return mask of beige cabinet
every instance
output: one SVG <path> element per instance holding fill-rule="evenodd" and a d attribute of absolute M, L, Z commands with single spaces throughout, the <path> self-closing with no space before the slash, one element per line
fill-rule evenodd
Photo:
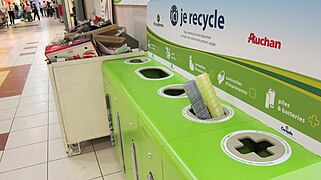
<path fill-rule="evenodd" d="M 140 50 L 136 52 L 118 55 L 114 55 L 95 58 L 78 60 L 72 61 L 58 62 L 48 65 L 51 84 L 52 86 L 61 131 L 65 147 L 65 151 L 70 155 L 73 155 L 81 153 L 80 142 L 109 135 L 109 122 L 107 116 L 107 112 L 105 100 L 105 96 L 103 76 L 101 65 L 102 62 L 106 60 L 113 60 L 121 58 L 126 58 L 146 54 Z"/>

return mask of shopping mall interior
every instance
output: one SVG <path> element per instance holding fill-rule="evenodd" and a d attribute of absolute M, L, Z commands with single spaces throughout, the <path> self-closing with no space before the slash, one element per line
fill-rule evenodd
<path fill-rule="evenodd" d="M 30 1 L 12 0 L 0 0 L 0 180 L 118 180 L 133 179 L 137 180 L 234 179 L 320 179 L 321 157 L 321 56 L 320 52 L 321 26 L 319 22 L 321 2 L 286 1 L 282 2 L 225 1 L 131 0 L 37 0 Z M 271 13 L 261 12 L 261 7 L 269 9 Z"/>

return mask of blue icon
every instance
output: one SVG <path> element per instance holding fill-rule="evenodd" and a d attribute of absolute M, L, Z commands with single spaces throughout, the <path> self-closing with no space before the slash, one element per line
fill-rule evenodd
<path fill-rule="evenodd" d="M 178 21 L 178 10 L 176 6 L 177 5 L 173 5 L 170 10 L 170 20 L 172 25 L 175 26 L 177 25 Z"/>

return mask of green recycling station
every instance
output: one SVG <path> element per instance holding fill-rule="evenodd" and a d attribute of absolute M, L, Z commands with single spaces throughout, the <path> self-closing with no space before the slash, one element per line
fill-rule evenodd
<path fill-rule="evenodd" d="M 319 22 L 321 3 L 317 1 L 310 2 L 292 1 L 272 1 L 260 2 L 231 0 L 227 1 L 208 1 L 151 0 L 147 7 L 147 50 L 146 55 L 106 61 L 102 64 L 107 107 L 111 133 L 117 155 L 126 179 L 173 180 L 198 179 L 202 180 L 217 179 L 321 179 L 321 85 L 320 52 L 321 26 Z M 217 103 L 222 107 L 223 115 L 215 118 L 199 119 L 183 85 L 203 74 L 207 74 L 217 95 Z"/>

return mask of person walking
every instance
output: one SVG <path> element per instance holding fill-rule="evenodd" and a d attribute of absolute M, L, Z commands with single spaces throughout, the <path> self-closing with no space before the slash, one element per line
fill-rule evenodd
<path fill-rule="evenodd" d="M 44 13 L 44 17 L 47 17 L 47 8 L 46 3 L 44 0 L 41 5 L 41 7 L 42 7 L 44 12 L 42 13 Z"/>
<path fill-rule="evenodd" d="M 38 10 L 36 4 L 32 4 L 32 11 L 34 14 L 33 20 L 35 20 L 36 16 L 38 17 L 38 20 L 40 20 L 40 18 Z"/>
<path fill-rule="evenodd" d="M 4 26 L 7 26 L 8 29 L 8 25 L 6 17 L 6 13 L 4 12 L 2 12 L 1 8 L 0 10 L 0 21 L 1 19 L 0 26 L 0 30 L 1 28 L 1 24 L 4 28 Z"/>
<path fill-rule="evenodd" d="M 22 13 L 20 17 L 21 21 L 24 21 L 26 16 L 26 12 L 24 3 L 21 3 L 20 6 L 21 9 L 19 9 L 23 12 Z"/>
<path fill-rule="evenodd" d="M 43 17 L 44 16 L 43 12 L 44 14 L 42 5 L 39 1 L 39 5 L 41 16 Z"/>
<path fill-rule="evenodd" d="M 52 13 L 52 14 L 51 18 L 53 16 L 55 20 L 57 18 L 56 13 L 56 7 L 55 9 L 56 6 L 55 1 L 52 1 L 51 7 Z"/>
<path fill-rule="evenodd" d="M 58 2 L 53 1 L 53 5 L 55 12 L 57 18 L 59 19 L 60 18 L 58 6 Z"/>
<path fill-rule="evenodd" d="M 25 9 L 27 14 L 27 18 L 30 23 L 32 20 L 32 15 L 31 17 L 32 10 L 31 5 L 30 7 L 29 3 L 26 3 Z"/>
<path fill-rule="evenodd" d="M 43 9 L 44 13 L 44 16 L 47 17 L 48 17 L 47 10 L 47 5 L 46 1 L 43 1 L 43 3 L 41 5 Z"/>
<path fill-rule="evenodd" d="M 19 8 L 17 4 L 15 3 L 13 3 L 14 7 L 14 11 L 15 19 L 18 19 L 18 14 Z"/>
<path fill-rule="evenodd" d="M 48 17 L 52 17 L 52 11 L 50 2 L 47 1 L 47 15 Z"/>
<path fill-rule="evenodd" d="M 14 6 L 10 4 L 12 3 L 9 1 L 7 7 L 7 9 L 10 21 L 10 24 L 13 25 L 15 24 L 14 21 L 15 20 L 14 15 Z"/>

